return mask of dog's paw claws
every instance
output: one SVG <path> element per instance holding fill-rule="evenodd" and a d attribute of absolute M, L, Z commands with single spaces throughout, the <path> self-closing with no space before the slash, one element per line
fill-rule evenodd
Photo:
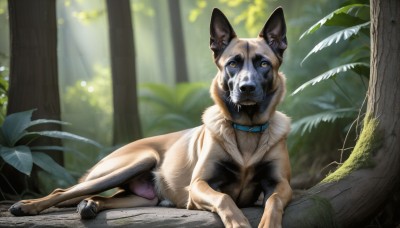
<path fill-rule="evenodd" d="M 97 207 L 93 201 L 84 200 L 80 202 L 77 207 L 77 213 L 79 213 L 81 217 L 81 219 L 92 219 L 96 217 L 97 213 L 98 212 Z"/>

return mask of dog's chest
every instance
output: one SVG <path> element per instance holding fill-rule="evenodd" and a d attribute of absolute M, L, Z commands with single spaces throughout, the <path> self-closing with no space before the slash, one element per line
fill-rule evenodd
<path fill-rule="evenodd" d="M 247 163 L 252 157 L 258 148 L 261 135 L 262 134 L 256 133 L 251 133 L 238 130 L 235 130 L 236 141 L 238 149 L 243 158 L 244 163 Z"/>
<path fill-rule="evenodd" d="M 258 198 L 261 192 L 265 191 L 264 186 L 274 186 L 275 181 L 273 171 L 273 163 L 266 161 L 260 162 L 249 167 L 242 167 L 231 161 L 219 161 L 214 164 L 213 176 L 206 180 L 213 189 L 230 195 L 237 205 L 241 207 L 252 205 Z"/>

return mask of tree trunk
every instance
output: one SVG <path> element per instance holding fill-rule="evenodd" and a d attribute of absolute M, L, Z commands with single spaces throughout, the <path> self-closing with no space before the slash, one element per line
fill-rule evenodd
<path fill-rule="evenodd" d="M 399 75 L 400 69 L 400 0 L 371 0 L 371 71 L 368 94 L 368 101 L 367 112 L 362 133 L 349 159 L 331 175 L 324 179 L 321 183 L 309 190 L 306 195 L 292 202 L 286 209 L 284 219 L 284 227 L 361 227 L 370 221 L 398 189 L 400 180 L 398 176 L 400 169 L 400 79 Z"/>
<path fill-rule="evenodd" d="M 56 14 L 56 4 L 54 0 L 39 0 L 33 1 L 25 0 L 8 0 L 10 23 L 10 37 L 11 48 L 9 92 L 8 97 L 7 115 L 17 112 L 33 109 L 38 109 L 33 114 L 33 119 L 42 118 L 60 120 L 60 106 L 57 69 L 57 37 Z M 8 180 L 16 187 L 23 187 L 19 191 L 26 190 L 23 183 L 24 176 L 11 171 L 4 174 L 9 177 Z M 47 138 L 42 138 L 34 142 L 37 145 L 61 145 L 60 140 Z M 52 124 L 54 125 L 44 125 L 34 130 L 61 130 L 61 126 Z M 48 154 L 59 164 L 63 163 L 63 154 L 58 152 Z"/>
<path fill-rule="evenodd" d="M 154 35 L 155 33 L 155 42 L 158 60 L 158 67 L 160 74 L 171 75 L 169 69 L 172 69 L 172 67 L 168 68 L 168 64 L 167 59 L 171 59 L 167 48 L 169 48 L 165 45 L 166 41 L 165 36 L 165 31 L 170 31 L 170 29 L 165 28 L 165 24 L 167 24 L 166 20 L 168 17 L 168 12 L 165 11 L 166 4 L 169 4 L 169 1 L 166 2 L 162 1 L 151 1 L 151 7 L 153 7 L 155 11 L 155 21 L 156 19 Z M 159 78 L 159 83 L 169 84 L 167 83 L 170 82 L 170 78 L 166 76 L 164 76 Z M 172 62 L 175 62 L 173 58 Z"/>
<path fill-rule="evenodd" d="M 130 3 L 130 0 L 107 0 L 107 4 L 109 28 L 111 60 L 113 91 L 113 106 L 114 110 L 113 121 L 114 125 L 113 130 L 113 144 L 115 145 L 129 142 L 141 138 L 141 131 L 137 99 L 136 76 L 134 41 Z"/>
<path fill-rule="evenodd" d="M 185 45 L 183 35 L 182 22 L 181 18 L 180 5 L 179 0 L 169 0 L 168 3 L 169 8 L 171 25 L 172 33 L 173 51 L 175 71 L 175 83 L 187 82 L 189 81 L 188 77 L 188 73 L 186 60 Z"/>

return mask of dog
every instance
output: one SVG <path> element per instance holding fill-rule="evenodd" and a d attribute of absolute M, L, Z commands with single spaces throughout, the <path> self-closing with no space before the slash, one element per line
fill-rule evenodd
<path fill-rule="evenodd" d="M 278 71 L 283 59 L 283 54 L 287 46 L 285 19 L 282 8 L 277 8 L 270 16 L 257 38 L 242 39 L 237 37 L 226 16 L 218 9 L 213 9 L 210 26 L 210 46 L 218 72 L 211 84 L 210 93 L 215 104 L 207 109 L 202 116 L 203 125 L 183 131 L 138 140 L 118 149 L 101 160 L 74 186 L 67 189 L 57 189 L 47 196 L 39 199 L 23 200 L 10 207 L 9 211 L 15 216 L 34 215 L 51 206 L 64 205 L 78 205 L 77 210 L 82 219 L 94 218 L 98 212 L 108 209 L 145 206 L 170 205 L 180 208 L 199 210 L 206 210 L 217 213 L 226 227 L 250 227 L 250 223 L 239 208 L 253 205 L 262 195 L 264 210 L 259 227 L 281 227 L 283 210 L 291 199 L 292 191 L 289 182 L 291 174 L 286 139 L 290 129 L 290 118 L 275 109 L 285 95 L 285 76 Z M 94 195 L 113 188 L 119 189 L 113 196 L 107 197 Z"/>

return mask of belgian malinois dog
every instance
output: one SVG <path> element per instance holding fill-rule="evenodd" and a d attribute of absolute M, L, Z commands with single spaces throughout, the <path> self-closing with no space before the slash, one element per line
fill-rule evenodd
<path fill-rule="evenodd" d="M 281 227 L 283 209 L 291 199 L 292 191 L 289 185 L 290 167 L 286 143 L 286 139 L 290 129 L 290 119 L 275 109 L 285 95 L 285 76 L 277 71 L 282 63 L 283 53 L 287 46 L 286 27 L 282 8 L 277 8 L 272 14 L 257 38 L 245 39 L 238 38 L 228 20 L 220 10 L 213 9 L 210 26 L 210 45 L 218 72 L 211 84 L 210 92 L 215 104 L 207 109 L 202 116 L 203 124 L 198 127 L 178 132 L 144 139 L 133 142 L 111 153 L 90 169 L 77 185 L 66 189 L 57 189 L 48 196 L 38 199 L 19 201 L 8 210 L 16 216 L 35 215 L 45 209 L 55 205 L 70 204 L 78 205 L 78 212 L 83 219 L 94 218 L 98 212 L 107 209 L 168 204 L 180 208 L 212 211 L 218 214 L 226 227 L 251 227 L 247 219 L 239 208 L 253 205 L 263 195 L 264 211 L 259 227 Z M 120 188 L 111 198 L 93 195 L 112 188 Z"/>

